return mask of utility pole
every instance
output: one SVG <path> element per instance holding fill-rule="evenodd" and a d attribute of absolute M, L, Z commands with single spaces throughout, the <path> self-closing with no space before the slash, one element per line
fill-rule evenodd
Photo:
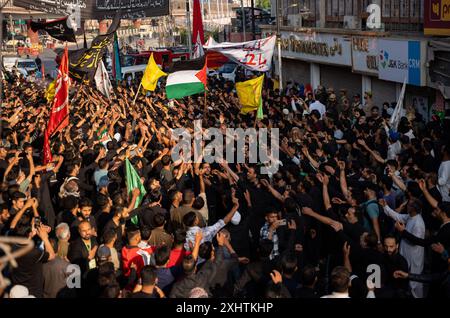
<path fill-rule="evenodd" d="M 284 91 L 283 90 L 283 86 L 282 67 L 281 46 L 281 30 L 280 32 L 281 23 L 282 15 L 281 17 L 282 11 L 282 5 L 281 0 L 276 0 L 276 12 L 277 16 L 276 20 L 277 32 L 277 43 L 278 59 L 279 79 L 279 84 L 280 92 Z"/>
<path fill-rule="evenodd" d="M 256 35 L 255 18 L 254 1 L 255 0 L 251 0 L 251 11 L 252 27 L 252 39 L 255 40 L 256 40 Z"/>
<path fill-rule="evenodd" d="M 189 0 L 186 0 L 186 12 L 187 28 L 187 32 L 189 53 L 190 58 L 192 58 L 192 41 L 191 28 L 190 13 L 190 9 Z"/>
<path fill-rule="evenodd" d="M 241 0 L 241 4 L 242 18 L 243 35 L 243 40 L 245 43 L 246 39 L 246 25 L 245 16 L 245 12 L 243 4 L 243 0 Z"/>
<path fill-rule="evenodd" d="M 14 44 L 15 36 L 14 27 L 13 23 L 12 16 L 10 13 L 9 17 L 10 31 L 11 31 L 13 47 L 13 51 L 15 51 L 15 42 Z"/>
<path fill-rule="evenodd" d="M 3 9 L 9 2 L 9 0 L 6 0 L 5 3 L 0 6 L 0 24 L 1 22 L 0 31 L 0 112 L 4 111 L 3 110 L 3 80 L 4 76 L 3 71 L 3 19 L 4 21 Z M 2 132 L 2 125 L 0 125 L 0 135 Z"/>

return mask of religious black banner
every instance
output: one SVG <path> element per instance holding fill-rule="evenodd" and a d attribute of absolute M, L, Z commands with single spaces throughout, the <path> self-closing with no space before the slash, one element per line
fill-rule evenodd
<path fill-rule="evenodd" d="M 96 71 L 98 64 L 102 57 L 108 45 L 112 43 L 114 33 L 120 25 L 120 12 L 118 12 L 106 34 L 100 35 L 94 38 L 89 49 L 85 49 L 85 48 L 69 52 L 69 74 L 75 81 L 87 83 L 91 81 Z"/>
<path fill-rule="evenodd" d="M 67 17 L 47 22 L 38 22 L 30 21 L 30 26 L 33 31 L 36 32 L 39 30 L 43 30 L 47 32 L 50 36 L 61 41 L 76 42 L 74 30 L 70 22 L 71 20 Z"/>
<path fill-rule="evenodd" d="M 121 19 L 136 19 L 140 18 L 161 16 L 169 14 L 169 0 L 14 0 L 14 5 L 20 7 L 30 10 L 42 11 L 48 13 L 58 15 L 70 15 L 75 16 L 79 19 L 97 19 L 101 20 L 114 18 L 116 11 L 121 9 Z"/>

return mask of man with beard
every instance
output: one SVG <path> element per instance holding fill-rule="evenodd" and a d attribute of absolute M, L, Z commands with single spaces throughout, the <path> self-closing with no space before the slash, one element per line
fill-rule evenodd
<path fill-rule="evenodd" d="M 75 240 L 69 245 L 68 256 L 69 261 L 73 264 L 80 266 L 82 274 L 86 273 L 90 269 L 96 267 L 95 257 L 98 245 L 96 238 L 92 234 L 92 230 L 91 225 L 89 221 L 83 220 L 78 226 L 79 237 Z"/>
<path fill-rule="evenodd" d="M 398 241 L 396 237 L 392 235 L 387 235 L 384 239 L 385 260 L 386 270 L 387 275 L 386 286 L 405 293 L 408 289 L 407 281 L 398 280 L 393 277 L 393 273 L 398 270 L 408 272 L 408 264 L 406 260 L 403 256 L 399 254 L 398 250 L 399 246 Z"/>

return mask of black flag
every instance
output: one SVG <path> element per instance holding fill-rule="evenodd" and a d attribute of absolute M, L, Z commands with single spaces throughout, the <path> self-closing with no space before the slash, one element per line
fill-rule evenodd
<path fill-rule="evenodd" d="M 111 44 L 114 33 L 118 28 L 120 24 L 120 19 L 121 13 L 118 11 L 113 21 L 106 34 L 100 35 L 94 38 L 89 49 L 81 49 L 69 52 L 69 74 L 75 81 L 87 83 L 93 79 L 99 62 L 101 60 L 107 46 Z"/>
<path fill-rule="evenodd" d="M 30 26 L 33 32 L 37 32 L 39 30 L 43 30 L 47 32 L 50 36 L 61 41 L 76 42 L 74 30 L 69 23 L 68 16 L 63 18 L 59 19 L 48 22 L 38 22 L 30 21 Z"/>
<path fill-rule="evenodd" d="M 86 37 L 86 33 L 85 30 L 83 30 L 84 42 L 83 48 L 86 49 L 88 48 L 87 43 Z"/>

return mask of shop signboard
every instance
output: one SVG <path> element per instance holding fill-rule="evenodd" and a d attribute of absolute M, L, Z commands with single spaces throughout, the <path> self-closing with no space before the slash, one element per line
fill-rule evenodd
<path fill-rule="evenodd" d="M 379 79 L 401 83 L 406 79 L 407 84 L 419 86 L 424 86 L 426 81 L 425 63 L 426 61 L 426 41 L 393 39 L 378 39 L 378 50 L 379 54 L 378 67 Z"/>
<path fill-rule="evenodd" d="M 281 42 L 282 56 L 286 58 L 293 58 L 311 62 L 336 65 L 345 66 L 352 66 L 351 51 L 351 37 L 339 35 L 313 32 L 304 33 L 288 32 L 282 32 L 281 37 Z"/>
<path fill-rule="evenodd" d="M 372 37 L 353 36 L 352 39 L 352 68 L 354 72 L 378 76 L 378 38 Z"/>

